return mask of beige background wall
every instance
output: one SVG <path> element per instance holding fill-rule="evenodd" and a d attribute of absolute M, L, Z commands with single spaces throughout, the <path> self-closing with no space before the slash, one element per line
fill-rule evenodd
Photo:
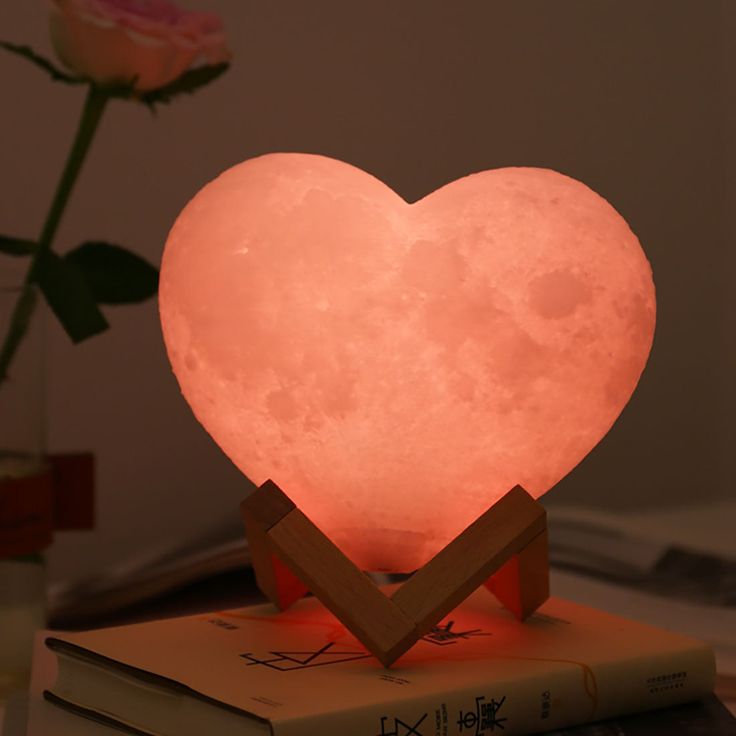
<path fill-rule="evenodd" d="M 109 110 L 57 240 L 61 250 L 92 236 L 124 244 L 157 261 L 170 223 L 190 196 L 220 170 L 247 157 L 278 150 L 312 151 L 344 159 L 376 174 L 408 199 L 416 198 L 465 173 L 506 165 L 549 166 L 585 181 L 619 208 L 639 236 L 653 265 L 660 306 L 654 352 L 636 395 L 608 437 L 548 498 L 561 502 L 586 501 L 622 508 L 734 496 L 734 337 L 736 256 L 725 218 L 727 197 L 732 195 L 734 109 L 726 100 L 734 83 L 734 3 L 708 0 L 401 0 L 200 0 L 199 5 L 222 13 L 236 58 L 226 78 L 195 97 L 180 100 L 154 118 L 138 106 L 116 102 Z M 108 311 L 113 330 L 73 350 L 55 324 L 50 327 L 49 436 L 52 449 L 93 449 L 99 458 L 100 526 L 93 536 L 66 539 L 55 550 L 54 572 L 101 565 L 137 545 L 149 546 L 170 535 L 184 534 L 235 509 L 246 484 L 191 417 L 170 374 L 161 343 L 154 303 Z M 0 54 L 0 232 L 36 235 L 71 139 L 83 92 L 52 83 L 24 62 Z M 0 37 L 49 53 L 43 1 L 5 0 L 0 4 Z"/>

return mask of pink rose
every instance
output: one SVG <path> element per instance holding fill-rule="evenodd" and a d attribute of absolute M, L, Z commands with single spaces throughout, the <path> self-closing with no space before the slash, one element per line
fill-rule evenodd
<path fill-rule="evenodd" d="M 214 14 L 181 10 L 169 0 L 50 0 L 50 24 L 52 41 L 60 60 L 73 71 L 102 85 L 133 82 L 136 90 L 142 92 L 159 88 L 175 80 L 191 66 L 198 63 L 216 64 L 226 61 L 231 57 L 227 48 L 220 18 Z"/>

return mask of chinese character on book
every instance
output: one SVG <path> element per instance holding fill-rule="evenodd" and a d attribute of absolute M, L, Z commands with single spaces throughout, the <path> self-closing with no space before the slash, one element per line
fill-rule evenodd
<path fill-rule="evenodd" d="M 385 716 L 381 718 L 381 730 L 379 736 L 423 736 L 423 734 L 419 729 L 420 726 L 427 717 L 428 713 L 424 713 L 413 725 L 405 722 L 399 718 L 393 717 L 393 724 L 387 723 L 390 719 Z M 392 728 L 394 730 L 386 730 Z"/>
<path fill-rule="evenodd" d="M 681 671 L 647 678 L 647 685 L 650 693 L 653 694 L 669 690 L 672 690 L 684 687 L 687 680 L 687 671 Z"/>
<path fill-rule="evenodd" d="M 499 712 L 505 701 L 505 696 L 498 700 L 493 699 L 489 702 L 485 702 L 485 697 L 475 697 L 475 710 L 466 712 L 460 711 L 458 722 L 460 734 L 466 729 L 473 732 L 473 736 L 483 736 L 487 733 L 496 731 L 496 729 L 503 730 L 507 718 L 499 716 Z"/>
<path fill-rule="evenodd" d="M 248 666 L 260 665 L 281 671 L 289 671 L 340 663 L 365 658 L 369 656 L 365 651 L 333 650 L 334 642 L 330 642 L 318 650 L 306 651 L 271 651 L 267 653 L 271 656 L 261 658 L 254 656 L 251 652 L 238 655 L 242 658 L 248 660 Z"/>
<path fill-rule="evenodd" d="M 428 634 L 423 637 L 424 641 L 443 646 L 456 643 L 457 639 L 468 639 L 475 636 L 489 636 L 491 633 L 484 632 L 480 629 L 476 629 L 464 631 L 453 631 L 454 621 L 449 621 L 447 624 L 434 626 Z"/>

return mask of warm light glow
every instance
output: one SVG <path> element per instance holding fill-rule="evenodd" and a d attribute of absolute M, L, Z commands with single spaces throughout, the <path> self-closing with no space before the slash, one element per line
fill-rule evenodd
<path fill-rule="evenodd" d="M 655 320 L 655 297 L 649 264 L 626 222 L 606 201 L 578 181 L 545 169 L 509 168 L 482 172 L 453 182 L 410 206 L 376 178 L 344 163 L 313 155 L 275 153 L 234 166 L 201 190 L 181 213 L 167 241 L 161 273 L 160 310 L 168 353 L 183 392 L 199 420 L 236 465 L 257 485 L 271 477 L 362 569 L 408 571 L 420 566 L 517 482 L 538 498 L 578 464 L 611 427 L 635 388 L 650 350 Z"/>

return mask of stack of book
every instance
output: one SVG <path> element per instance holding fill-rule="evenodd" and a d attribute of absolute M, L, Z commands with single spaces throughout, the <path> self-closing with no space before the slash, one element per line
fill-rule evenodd
<path fill-rule="evenodd" d="M 524 623 L 518 622 L 481 589 L 433 629 L 391 669 L 383 669 L 316 599 L 304 599 L 284 614 L 267 605 L 92 631 L 48 636 L 45 642 L 58 661 L 58 673 L 44 697 L 53 705 L 88 720 L 84 732 L 115 733 L 109 729 L 147 736 L 177 736 L 270 734 L 277 736 L 487 736 L 491 734 L 530 734 L 566 729 L 569 734 L 705 734 L 717 736 L 736 733 L 736 722 L 712 696 L 715 673 L 713 650 L 696 640 L 554 598 Z M 28 736 L 55 736 L 35 729 L 32 717 Z M 658 710 L 646 716 L 623 716 Z"/>

